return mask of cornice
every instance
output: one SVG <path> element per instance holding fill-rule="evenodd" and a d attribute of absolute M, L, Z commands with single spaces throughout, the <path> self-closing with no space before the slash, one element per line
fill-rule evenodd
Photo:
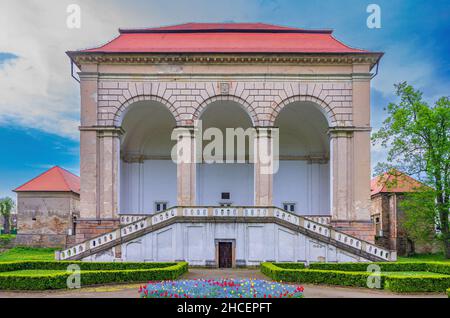
<path fill-rule="evenodd" d="M 262 54 L 258 53 L 226 54 L 149 54 L 124 53 L 120 54 L 116 53 L 92 53 L 68 52 L 68 54 L 79 68 L 82 64 L 168 64 L 172 63 L 205 64 L 253 64 L 257 63 L 262 64 L 304 64 L 308 65 L 313 64 L 369 64 L 372 66 L 377 63 L 382 54 L 378 53 L 313 53 L 291 54 Z"/>

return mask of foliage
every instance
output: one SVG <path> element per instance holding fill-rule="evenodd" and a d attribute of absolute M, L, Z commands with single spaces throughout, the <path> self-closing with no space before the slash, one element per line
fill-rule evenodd
<path fill-rule="evenodd" d="M 387 262 L 365 263 L 358 263 L 313 263 L 309 265 L 309 269 L 331 270 L 364 272 L 367 271 L 368 265 L 378 265 L 381 272 L 425 272 L 438 273 L 448 275 L 450 275 L 450 263 L 442 262 Z"/>
<path fill-rule="evenodd" d="M 450 288 L 449 288 L 446 290 L 448 298 L 450 298 Z"/>
<path fill-rule="evenodd" d="M 56 249 L 50 248 L 41 248 L 19 247 L 15 247 L 3 253 L 0 253 L 0 262 L 11 261 L 23 261 L 44 260 L 51 261 L 55 259 L 54 253 Z"/>
<path fill-rule="evenodd" d="M 430 239 L 429 234 L 425 229 L 434 226 L 434 222 L 427 225 L 423 224 L 426 220 L 430 221 L 429 213 L 434 211 L 437 222 L 437 227 L 441 234 L 438 238 L 442 240 L 445 258 L 450 258 L 449 214 L 450 204 L 450 98 L 442 97 L 432 107 L 423 101 L 422 93 L 404 82 L 395 86 L 397 95 L 401 98 L 399 103 L 390 103 L 387 108 L 388 116 L 383 125 L 373 136 L 374 142 L 381 142 L 382 146 L 389 148 L 387 161 L 391 164 L 380 165 L 384 169 L 397 167 L 408 174 L 416 176 L 432 189 L 427 190 L 434 195 L 434 206 L 430 206 L 430 200 L 420 201 L 415 196 L 408 198 L 413 201 L 408 205 L 412 208 L 407 214 L 410 218 L 414 212 L 420 214 L 416 218 L 420 221 L 421 230 L 417 231 L 412 235 L 423 234 L 422 240 Z"/>
<path fill-rule="evenodd" d="M 67 288 L 67 278 L 74 273 L 66 271 L 68 265 L 73 264 L 79 265 L 81 270 L 80 275 L 82 286 L 111 283 L 139 282 L 161 280 L 172 280 L 177 278 L 188 270 L 188 265 L 186 262 L 172 263 L 132 263 L 110 262 L 43 262 L 10 262 L 0 263 L 0 289 L 25 290 L 34 290 L 63 289 Z"/>
<path fill-rule="evenodd" d="M 332 270 L 302 269 L 287 269 L 279 267 L 275 264 L 266 262 L 261 264 L 261 272 L 264 274 L 277 281 L 304 283 L 321 284 L 336 285 L 358 287 L 366 287 L 367 283 L 367 278 L 372 274 L 367 272 L 361 272 L 355 271 L 355 272 Z M 382 276 L 381 280 L 383 280 Z"/>
<path fill-rule="evenodd" d="M 207 280 L 201 279 L 199 280 L 185 280 L 157 282 L 151 282 L 147 285 L 140 288 L 139 292 L 142 298 L 303 298 L 303 287 L 272 282 L 261 280 L 244 279 L 238 280 L 229 279 L 217 280 Z"/>
<path fill-rule="evenodd" d="M 10 232 L 10 217 L 13 207 L 14 209 L 15 204 L 12 198 L 8 197 L 7 197 L 0 199 L 0 214 L 3 218 L 3 230 L 4 234 L 9 234 Z"/>
<path fill-rule="evenodd" d="M 403 194 L 403 199 L 399 201 L 399 208 L 404 212 L 404 216 L 401 219 L 401 223 L 407 234 L 415 243 L 422 244 L 431 244 L 440 237 L 436 234 L 436 229 L 439 225 L 439 219 L 437 218 L 436 203 L 435 205 L 436 194 L 434 190 L 430 188 L 423 187 L 418 191 Z"/>
<path fill-rule="evenodd" d="M 0 246 L 2 246 L 6 245 L 12 241 L 14 238 L 15 240 L 16 235 L 12 234 L 1 234 L 0 237 Z"/>
<path fill-rule="evenodd" d="M 385 283 L 384 288 L 391 291 L 396 292 L 444 292 L 450 285 L 450 276 L 437 275 L 435 276 L 430 276 L 413 276 L 409 277 L 401 276 L 387 276 L 385 279 Z"/>

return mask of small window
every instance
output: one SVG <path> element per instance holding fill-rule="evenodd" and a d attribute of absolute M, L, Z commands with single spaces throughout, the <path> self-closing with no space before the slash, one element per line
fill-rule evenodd
<path fill-rule="evenodd" d="M 222 192 L 221 195 L 221 199 L 224 200 L 229 200 L 230 198 L 230 193 L 228 192 Z"/>
<path fill-rule="evenodd" d="M 294 203 L 283 203 L 283 209 L 290 212 L 296 212 L 296 204 Z"/>
<path fill-rule="evenodd" d="M 166 202 L 161 201 L 157 201 L 156 203 L 155 201 L 155 212 L 160 212 L 166 210 L 167 208 L 168 203 Z"/>
<path fill-rule="evenodd" d="M 222 207 L 231 207 L 232 203 L 226 202 L 221 202 L 218 204 Z"/>

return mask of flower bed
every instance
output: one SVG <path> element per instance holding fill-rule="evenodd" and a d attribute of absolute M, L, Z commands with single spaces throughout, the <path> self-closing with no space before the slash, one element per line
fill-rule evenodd
<path fill-rule="evenodd" d="M 231 279 L 217 280 L 202 280 L 185 280 L 173 281 L 151 282 L 145 286 L 141 287 L 139 291 L 142 298 L 303 298 L 303 287 L 262 280 L 253 280 L 249 279 L 235 280 Z"/>
<path fill-rule="evenodd" d="M 112 283 L 141 282 L 159 280 L 172 280 L 177 278 L 188 270 L 188 265 L 186 262 L 172 263 L 139 263 L 105 262 L 61 262 L 54 261 L 50 262 L 16 262 L 0 263 L 0 289 L 15 290 L 36 290 L 63 289 L 67 288 L 67 282 L 69 277 L 74 272 L 67 271 L 68 265 L 75 264 L 80 267 L 80 280 L 81 286 L 85 286 Z"/>

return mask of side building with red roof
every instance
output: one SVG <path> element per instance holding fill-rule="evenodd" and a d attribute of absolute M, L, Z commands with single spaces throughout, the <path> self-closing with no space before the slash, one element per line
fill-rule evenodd
<path fill-rule="evenodd" d="M 76 221 L 79 216 L 80 186 L 80 180 L 78 176 L 58 166 L 55 166 L 20 186 L 13 191 L 17 193 L 17 232 L 16 245 L 24 246 L 45 247 L 62 247 L 72 244 L 75 238 L 74 234 L 76 230 Z"/>
<path fill-rule="evenodd" d="M 433 252 L 434 246 L 420 245 L 409 238 L 403 226 L 404 218 L 404 213 L 400 207 L 400 203 L 403 199 L 405 193 L 416 191 L 424 186 L 421 182 L 399 171 L 390 171 L 371 179 L 371 200 L 372 204 L 371 211 L 371 218 L 374 224 L 375 230 L 375 242 L 379 245 L 389 249 L 397 251 L 397 255 L 402 256 L 415 253 L 424 253 Z"/>

